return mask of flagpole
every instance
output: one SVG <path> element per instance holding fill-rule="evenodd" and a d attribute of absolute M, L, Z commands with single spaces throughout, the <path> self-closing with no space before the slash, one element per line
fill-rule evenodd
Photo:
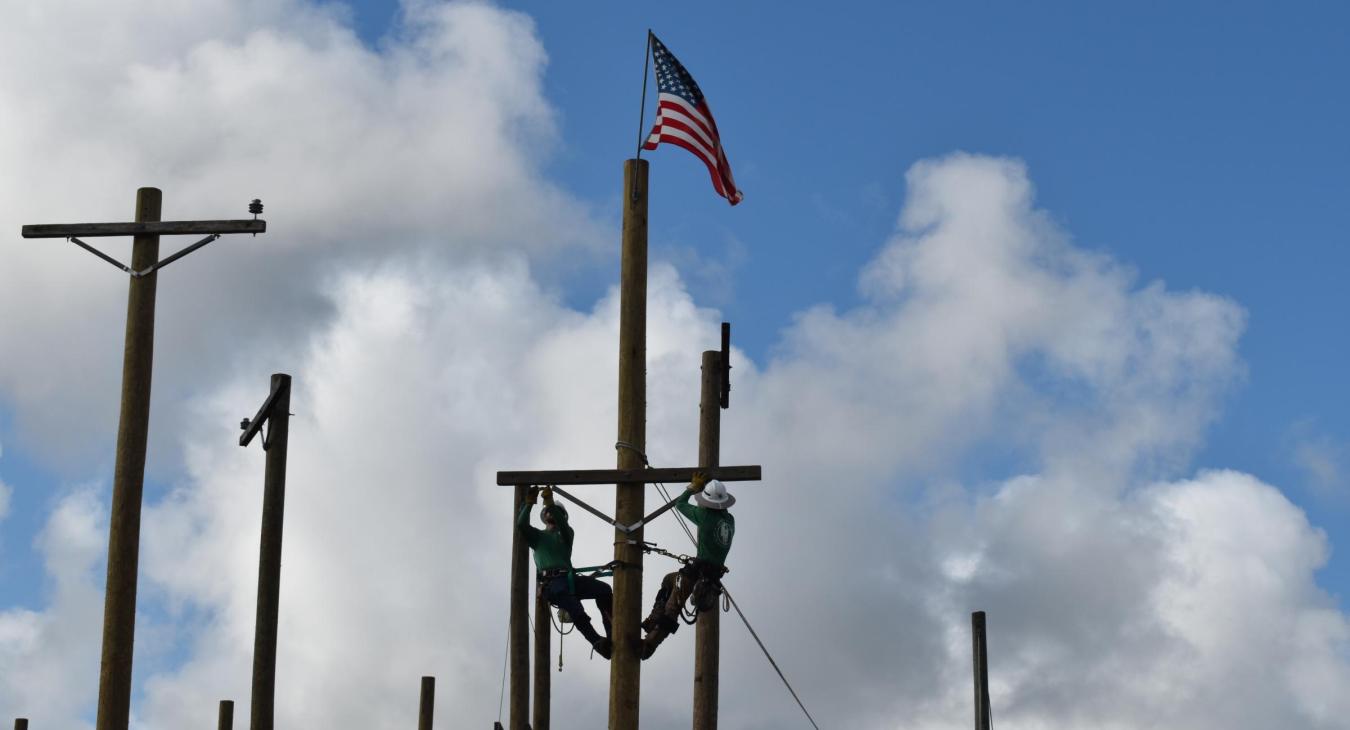
<path fill-rule="evenodd" d="M 643 146 L 645 122 L 645 99 L 647 91 L 647 86 L 649 74 L 649 66 L 651 54 L 651 44 L 652 32 L 648 29 L 646 48 L 644 59 L 644 69 L 642 98 L 640 106 L 640 111 L 639 132 L 638 137 L 636 159 L 640 159 Z"/>

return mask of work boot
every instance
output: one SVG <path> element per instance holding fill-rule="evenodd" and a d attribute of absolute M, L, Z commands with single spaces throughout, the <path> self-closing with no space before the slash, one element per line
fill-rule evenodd
<path fill-rule="evenodd" d="M 610 638 L 606 637 L 602 637 L 592 642 L 593 650 L 605 659 L 610 660 L 612 653 L 612 642 Z"/>
<path fill-rule="evenodd" d="M 645 660 L 651 657 L 669 633 L 664 627 L 658 626 L 655 631 L 648 634 L 642 641 L 641 659 Z"/>

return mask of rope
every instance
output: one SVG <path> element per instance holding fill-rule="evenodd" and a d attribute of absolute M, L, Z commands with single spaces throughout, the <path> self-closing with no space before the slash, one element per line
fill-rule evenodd
<path fill-rule="evenodd" d="M 798 705 L 816 730 L 820 729 L 796 693 L 762 641 L 752 627 L 739 606 L 731 596 L 724 586 L 724 594 L 730 602 L 772 666 Z"/>
<path fill-rule="evenodd" d="M 723 584 L 723 593 L 725 600 L 730 602 L 767 659 L 811 724 L 814 729 L 819 730 L 819 726 L 814 720 L 758 635 L 755 631 L 746 617 L 732 597 L 728 589 Z M 697 539 L 689 528 L 683 515 L 678 513 L 679 523 L 692 543 L 697 545 Z M 664 484 L 657 484 L 658 488 L 665 497 L 669 500 Z"/>
<path fill-rule="evenodd" d="M 814 720 L 756 632 L 724 585 L 723 594 L 725 598 L 736 611 L 765 656 L 811 724 L 814 729 L 819 730 L 819 726 Z M 627 442 L 618 441 L 615 445 L 616 450 L 622 448 L 627 448 L 638 454 L 647 468 L 652 468 L 646 454 Z M 679 523 L 692 544 L 697 545 L 697 539 L 689 527 L 686 520 L 682 514 L 677 513 Z M 658 489 L 668 503 L 671 499 L 663 483 L 656 483 Z M 678 558 L 680 558 L 658 548 L 652 551 Z"/>

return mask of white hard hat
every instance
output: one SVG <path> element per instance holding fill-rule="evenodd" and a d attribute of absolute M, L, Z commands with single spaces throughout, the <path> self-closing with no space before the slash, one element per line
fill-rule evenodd
<path fill-rule="evenodd" d="M 701 506 L 714 509 L 727 509 L 735 503 L 735 497 L 730 494 L 723 483 L 715 479 L 708 482 L 700 493 L 695 495 L 695 501 Z"/>

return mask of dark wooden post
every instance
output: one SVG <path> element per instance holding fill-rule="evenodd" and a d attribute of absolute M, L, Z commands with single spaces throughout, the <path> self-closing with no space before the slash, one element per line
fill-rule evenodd
<path fill-rule="evenodd" d="M 14 728 L 14 730 L 28 730 L 28 720 L 25 718 L 16 718 Z"/>
<path fill-rule="evenodd" d="M 129 723 L 141 510 L 151 390 L 157 272 L 130 278 L 125 339 L 121 401 L 116 449 L 107 561 L 103 633 L 96 730 L 126 730 Z M 131 268 L 140 271 L 158 263 L 159 235 L 138 235 L 134 237 Z M 146 187 L 137 191 L 135 222 L 160 221 L 162 198 L 160 189 Z"/>
<path fill-rule="evenodd" d="M 979 611 L 972 614 L 975 720 L 975 730 L 991 730 L 991 713 L 988 686 L 988 677 L 985 612 Z"/>
<path fill-rule="evenodd" d="M 290 375 L 277 373 L 271 379 L 270 412 L 264 415 L 268 422 L 268 430 L 264 438 L 266 457 L 255 631 L 255 640 L 250 709 L 250 730 L 272 730 L 274 725 L 277 631 L 284 514 L 285 486 L 291 380 Z"/>
<path fill-rule="evenodd" d="M 716 730 L 718 709 L 720 626 L 720 611 L 715 609 L 700 613 L 696 625 L 694 670 L 693 730 Z M 702 379 L 699 428 L 699 466 L 704 467 L 716 467 L 720 465 L 720 419 L 723 370 L 721 351 L 707 351 L 702 354 Z"/>
<path fill-rule="evenodd" d="M 647 265 L 647 197 L 648 163 L 640 159 L 625 160 L 622 233 L 618 392 L 618 442 L 617 465 L 619 469 L 640 469 L 644 466 L 645 438 L 645 389 Z M 614 558 L 622 564 L 614 573 L 613 653 L 611 663 L 609 730 L 637 730 L 639 721 L 640 683 L 640 615 L 642 607 L 642 529 L 627 534 L 616 529 Z M 617 484 L 615 518 L 620 524 L 631 525 L 643 518 L 645 482 L 626 482 Z"/>
<path fill-rule="evenodd" d="M 219 702 L 218 719 L 218 730 L 232 730 L 234 710 L 234 702 L 229 700 L 223 700 Z"/>
<path fill-rule="evenodd" d="M 419 700 L 419 713 L 418 730 L 432 730 L 433 724 L 435 685 L 435 677 L 427 676 L 422 676 Z"/>
<path fill-rule="evenodd" d="M 532 724 L 532 730 L 549 730 L 550 724 L 551 694 L 550 652 L 552 622 L 550 605 L 540 591 L 536 591 L 535 603 L 533 680 L 534 684 Z"/>
<path fill-rule="evenodd" d="M 509 712 L 509 730 L 527 730 L 529 707 L 529 667 L 528 602 L 530 577 L 528 572 L 529 549 L 522 534 L 515 528 L 515 519 L 526 502 L 527 486 L 518 484 L 515 488 L 515 509 L 512 515 L 512 545 L 509 632 L 509 663 L 510 685 Z"/>

